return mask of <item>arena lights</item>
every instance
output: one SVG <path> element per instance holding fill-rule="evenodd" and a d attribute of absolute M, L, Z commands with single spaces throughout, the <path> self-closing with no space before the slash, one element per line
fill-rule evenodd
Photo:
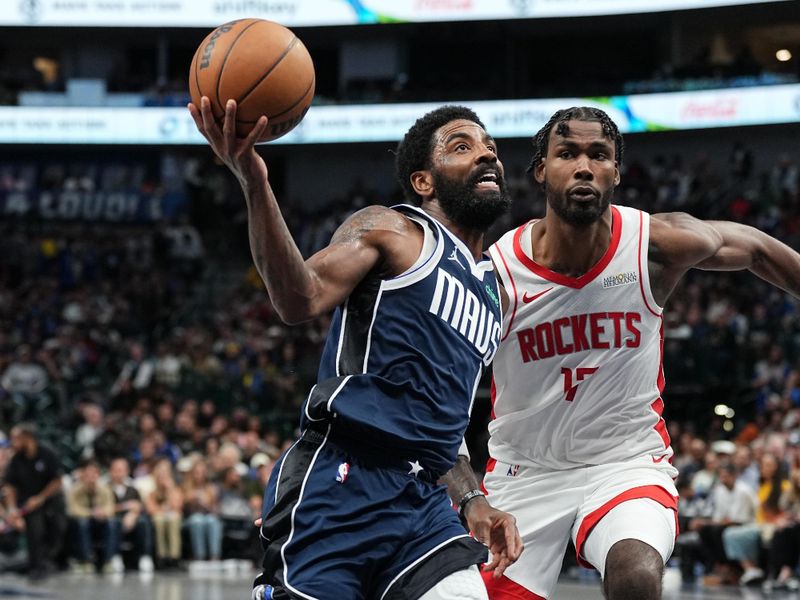
<path fill-rule="evenodd" d="M 775 55 L 777 60 L 781 62 L 789 62 L 792 58 L 792 53 L 787 49 L 778 49 Z"/>
<path fill-rule="evenodd" d="M 724 404 L 719 404 L 714 407 L 714 413 L 718 416 L 725 417 L 729 420 L 735 416 L 735 410 L 732 408 Z"/>

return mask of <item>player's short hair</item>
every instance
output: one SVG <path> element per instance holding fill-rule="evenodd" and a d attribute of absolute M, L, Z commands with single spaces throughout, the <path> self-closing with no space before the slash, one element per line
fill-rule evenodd
<path fill-rule="evenodd" d="M 571 120 L 595 122 L 600 123 L 604 136 L 615 143 L 615 160 L 621 168 L 624 152 L 624 140 L 617 126 L 607 113 L 599 108 L 585 107 L 573 107 L 556 111 L 545 125 L 533 136 L 532 143 L 534 150 L 533 156 L 527 169 L 531 173 L 547 154 L 551 132 L 554 126 L 558 135 L 568 132 L 567 122 Z"/>
<path fill-rule="evenodd" d="M 442 126 L 452 121 L 461 119 L 472 121 L 484 129 L 486 128 L 475 112 L 465 106 L 447 105 L 429 112 L 418 119 L 405 135 L 398 145 L 396 153 L 396 175 L 399 183 L 407 200 L 418 206 L 422 204 L 422 199 L 414 190 L 411 184 L 410 177 L 412 173 L 430 168 L 433 134 Z"/>

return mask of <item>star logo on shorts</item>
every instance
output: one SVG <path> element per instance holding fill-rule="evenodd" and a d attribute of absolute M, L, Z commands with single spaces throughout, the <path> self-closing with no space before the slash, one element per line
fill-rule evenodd
<path fill-rule="evenodd" d="M 417 460 L 413 461 L 407 461 L 412 469 L 407 473 L 409 474 L 413 474 L 416 478 L 420 472 L 424 470 Z"/>

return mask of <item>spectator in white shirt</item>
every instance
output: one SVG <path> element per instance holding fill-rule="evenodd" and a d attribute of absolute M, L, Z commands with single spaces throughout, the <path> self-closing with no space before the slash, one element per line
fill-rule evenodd
<path fill-rule="evenodd" d="M 717 472 L 717 481 L 710 490 L 710 497 L 713 510 L 711 518 L 699 518 L 691 520 L 688 528 L 698 532 L 705 555 L 706 572 L 713 575 L 704 583 L 729 583 L 732 576 L 732 566 L 725 553 L 722 538 L 723 531 L 729 526 L 753 522 L 756 511 L 756 500 L 754 491 L 746 484 L 738 479 L 736 466 L 729 462 L 720 463 Z"/>

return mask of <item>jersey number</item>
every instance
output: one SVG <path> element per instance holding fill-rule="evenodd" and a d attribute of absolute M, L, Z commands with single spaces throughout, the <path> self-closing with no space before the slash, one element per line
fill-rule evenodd
<path fill-rule="evenodd" d="M 580 382 L 597 371 L 599 367 L 585 367 L 573 369 L 561 367 L 561 371 L 564 378 L 564 390 L 566 402 L 572 402 L 577 392 L 578 382 Z"/>

